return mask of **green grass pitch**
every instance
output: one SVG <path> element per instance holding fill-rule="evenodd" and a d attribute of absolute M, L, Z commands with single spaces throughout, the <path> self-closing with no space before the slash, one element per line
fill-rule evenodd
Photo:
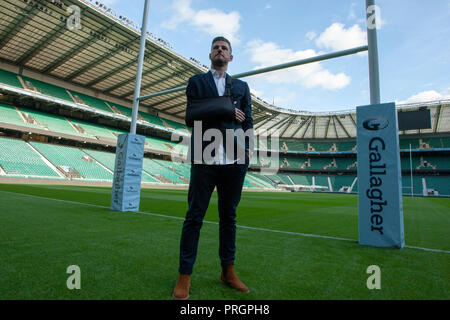
<path fill-rule="evenodd" d="M 217 198 L 214 194 L 202 228 L 197 260 L 192 277 L 191 299 L 270 299 L 279 300 L 328 299 L 450 299 L 450 199 L 424 198 L 404 198 L 404 216 L 406 248 L 400 250 L 360 246 L 357 241 L 358 233 L 357 199 L 355 195 L 304 193 L 282 193 L 244 192 L 238 211 L 236 271 L 252 292 L 245 294 L 237 292 L 220 283 L 220 265 L 218 254 Z M 142 189 L 140 213 L 124 213 L 109 210 L 111 189 L 96 187 L 50 186 L 0 184 L 0 300 L 11 299 L 171 299 L 171 293 L 177 278 L 179 243 L 182 223 L 187 207 L 187 190 Z M 67 277 L 66 268 L 71 265 L 79 265 L 81 272 L 81 290 L 69 290 L 66 285 Z M 381 272 L 381 289 L 368 290 L 366 283 L 369 276 L 366 272 L 369 265 L 379 265 Z M 430 252 L 419 248 L 437 249 Z M 332 237 L 316 237 L 307 235 L 316 235 Z"/>

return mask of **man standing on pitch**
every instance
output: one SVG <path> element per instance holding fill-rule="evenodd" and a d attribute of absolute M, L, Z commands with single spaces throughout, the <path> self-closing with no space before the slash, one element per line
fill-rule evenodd
<path fill-rule="evenodd" d="M 242 292 L 249 293 L 248 287 L 240 281 L 234 270 L 236 231 L 236 209 L 240 200 L 244 180 L 248 167 L 250 154 L 254 151 L 252 137 L 243 142 L 234 136 L 230 138 L 226 131 L 235 133 L 237 131 L 251 132 L 253 138 L 253 124 L 250 92 L 247 83 L 237 79 L 232 79 L 226 72 L 229 64 L 233 59 L 232 51 L 230 42 L 225 37 L 216 37 L 212 42 L 211 51 L 209 55 L 211 62 L 211 70 L 204 74 L 197 74 L 190 78 L 186 90 L 188 109 L 196 101 L 215 101 L 214 98 L 225 96 L 231 98 L 228 117 L 221 115 L 214 114 L 215 106 L 209 108 L 208 116 L 196 114 L 193 119 L 186 118 L 187 125 L 191 127 L 195 125 L 192 133 L 189 154 L 191 161 L 191 172 L 188 196 L 188 208 L 182 230 L 180 245 L 179 277 L 173 292 L 173 297 L 178 300 L 184 300 L 189 298 L 190 277 L 196 258 L 201 226 L 210 201 L 213 190 L 217 187 L 219 219 L 219 253 L 222 269 L 220 280 L 231 287 Z M 212 161 L 206 161 L 203 154 L 207 143 L 203 140 L 204 132 L 210 129 L 220 132 L 222 138 L 217 141 L 218 147 L 210 152 Z M 203 151 L 198 160 L 198 152 L 194 155 L 194 150 Z"/>

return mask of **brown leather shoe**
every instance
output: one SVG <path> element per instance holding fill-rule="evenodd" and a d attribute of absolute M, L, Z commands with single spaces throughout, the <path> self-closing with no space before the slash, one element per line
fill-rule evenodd
<path fill-rule="evenodd" d="M 234 268 L 232 264 L 230 264 L 222 269 L 221 276 L 221 282 L 222 282 L 228 285 L 232 288 L 245 293 L 249 293 L 250 291 L 248 287 L 243 283 L 240 281 L 234 270 Z"/>
<path fill-rule="evenodd" d="M 176 300 L 187 300 L 189 297 L 190 277 L 190 275 L 186 275 L 180 274 L 176 285 L 173 291 L 172 297 Z"/>

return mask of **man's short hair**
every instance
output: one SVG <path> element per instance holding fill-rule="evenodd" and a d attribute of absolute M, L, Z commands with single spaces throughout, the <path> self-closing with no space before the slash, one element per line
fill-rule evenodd
<path fill-rule="evenodd" d="M 218 41 L 223 41 L 227 43 L 228 43 L 228 44 L 230 48 L 230 52 L 231 54 L 232 50 L 231 44 L 229 40 L 222 36 L 217 36 L 219 37 L 215 37 L 212 41 L 211 47 L 214 43 Z"/>

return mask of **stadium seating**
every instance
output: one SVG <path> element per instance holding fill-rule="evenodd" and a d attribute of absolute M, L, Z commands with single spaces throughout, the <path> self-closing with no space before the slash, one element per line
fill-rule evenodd
<path fill-rule="evenodd" d="M 336 158 L 337 169 L 340 170 L 357 170 L 357 161 L 356 157 L 352 158 Z"/>
<path fill-rule="evenodd" d="M 148 122 L 149 123 L 158 125 L 162 127 L 166 127 L 162 121 L 158 116 L 154 115 L 153 115 L 139 111 L 139 116 L 140 120 L 143 120 Z"/>
<path fill-rule="evenodd" d="M 19 112 L 12 106 L 0 103 L 0 122 L 8 123 L 13 125 L 29 127 L 44 130 L 45 128 L 37 124 L 29 123 L 24 121 L 19 114 Z"/>
<path fill-rule="evenodd" d="M 306 175 L 294 174 L 290 174 L 289 177 L 291 178 L 295 185 L 304 185 L 308 186 L 312 185 L 312 176 Z"/>
<path fill-rule="evenodd" d="M 115 165 L 115 154 L 113 153 L 106 152 L 93 150 L 83 149 L 83 152 L 90 156 L 97 161 L 112 171 L 114 171 Z M 152 183 L 161 183 L 160 181 L 147 174 L 143 171 L 141 178 L 141 179 L 143 183 L 147 182 Z"/>
<path fill-rule="evenodd" d="M 436 168 L 434 169 L 436 170 L 450 170 L 450 157 L 443 155 L 445 156 L 428 156 L 428 155 L 423 157 L 424 161 L 425 163 L 425 161 L 430 165 Z"/>
<path fill-rule="evenodd" d="M 346 187 L 351 187 L 351 186 L 354 181 L 356 177 L 354 176 L 330 176 L 330 178 L 334 193 L 335 192 L 337 192 L 341 190 L 341 188 Z"/>
<path fill-rule="evenodd" d="M 113 103 L 109 102 L 106 102 L 111 108 L 114 112 L 114 113 L 118 113 L 121 115 L 132 118 L 132 109 L 130 108 L 125 107 L 118 104 Z"/>
<path fill-rule="evenodd" d="M 85 136 L 88 136 L 92 138 L 101 138 L 113 140 L 116 140 L 116 137 L 112 132 L 102 125 L 92 123 L 84 121 L 72 119 L 68 120 L 76 127 L 80 129 Z"/>
<path fill-rule="evenodd" d="M 38 111 L 22 108 L 18 109 L 22 112 L 22 114 L 31 116 L 37 123 L 37 124 L 45 129 L 53 132 L 62 133 L 70 135 L 83 136 L 85 137 L 89 135 L 80 133 L 74 129 L 66 119 L 60 116 L 56 116 Z"/>
<path fill-rule="evenodd" d="M 69 102 L 73 102 L 73 100 L 64 88 L 50 84 L 34 79 L 25 76 L 21 76 L 25 84 L 28 80 L 38 91 L 38 92 L 48 96 L 61 99 Z"/>
<path fill-rule="evenodd" d="M 423 188 L 422 177 L 417 176 L 413 176 L 413 193 L 416 195 L 423 195 Z M 411 187 L 411 178 L 409 175 L 405 175 L 403 176 L 402 177 L 402 192 L 403 194 L 410 195 L 412 190 Z"/>
<path fill-rule="evenodd" d="M 176 130 L 187 130 L 187 128 L 184 124 L 174 121 L 160 117 L 161 120 L 165 126 L 165 127 Z"/>
<path fill-rule="evenodd" d="M 291 185 L 293 184 L 288 176 L 289 175 L 281 174 L 274 174 L 270 175 L 264 175 L 264 176 L 272 181 L 272 183 L 277 184 L 282 184 Z"/>
<path fill-rule="evenodd" d="M 318 186 L 324 186 L 328 188 L 326 189 L 321 189 L 319 190 L 328 191 L 329 187 L 328 178 L 327 176 L 315 176 L 315 185 Z"/>
<path fill-rule="evenodd" d="M 246 180 L 248 180 L 250 184 L 254 185 L 260 188 L 269 189 L 274 189 L 273 182 L 269 179 L 263 175 L 255 173 L 249 171 L 246 176 Z"/>
<path fill-rule="evenodd" d="M 338 152 L 355 151 L 356 147 L 356 141 L 351 141 L 353 142 L 336 142 L 336 147 Z"/>
<path fill-rule="evenodd" d="M 100 181 L 112 181 L 113 175 L 110 171 L 106 170 L 94 161 L 86 160 L 86 155 L 81 149 L 58 145 L 54 145 L 35 142 L 29 143 L 34 147 L 51 162 L 54 166 L 68 167 L 74 169 L 81 175 L 81 179 L 95 180 Z"/>
<path fill-rule="evenodd" d="M 3 70 L 0 69 L 0 83 L 6 84 L 12 86 L 23 89 L 23 87 L 19 80 L 17 76 L 19 76 L 17 74 Z"/>
<path fill-rule="evenodd" d="M 153 159 L 144 158 L 143 163 L 143 170 L 144 170 L 163 183 L 182 184 L 187 184 L 176 171 L 171 168 L 169 168 L 170 166 Z"/>
<path fill-rule="evenodd" d="M 305 157 L 280 157 L 279 161 L 280 163 L 280 168 L 294 168 L 298 169 L 304 167 L 305 163 L 306 161 L 307 163 L 307 158 Z"/>
<path fill-rule="evenodd" d="M 436 191 L 438 191 L 439 195 L 443 195 L 450 196 L 450 177 L 448 176 L 430 176 L 425 178 L 426 182 L 426 186 L 428 190 L 432 189 Z"/>
<path fill-rule="evenodd" d="M 8 176 L 28 176 L 32 178 L 52 178 L 60 179 L 60 176 L 48 166 L 36 152 L 25 142 L 21 140 L 11 139 L 2 137 L 0 140 L 0 165 Z"/>
<path fill-rule="evenodd" d="M 332 163 L 333 162 L 333 158 L 325 157 L 326 158 L 320 157 L 311 157 L 310 160 L 310 169 L 315 169 L 324 170 L 326 166 L 329 169 L 335 169 L 337 168 L 329 167 Z"/>
<path fill-rule="evenodd" d="M 74 99 L 74 102 L 80 104 L 84 104 L 93 108 L 104 111 L 105 112 L 113 113 L 113 110 L 110 108 L 108 106 L 103 100 L 77 92 L 70 90 L 68 90 L 71 94 Z"/>
<path fill-rule="evenodd" d="M 280 141 L 280 146 L 284 144 L 282 143 L 284 142 L 288 148 L 289 151 L 307 151 L 308 149 L 308 144 L 304 142 L 293 141 Z"/>
<path fill-rule="evenodd" d="M 333 143 L 327 142 L 314 142 L 310 143 L 311 148 L 318 152 L 329 152 L 333 145 Z"/>
<path fill-rule="evenodd" d="M 410 148 L 410 144 L 412 149 L 418 149 L 419 147 L 419 141 L 418 139 L 404 138 L 400 138 L 399 143 L 400 141 L 400 149 L 405 150 L 409 150 Z"/>

